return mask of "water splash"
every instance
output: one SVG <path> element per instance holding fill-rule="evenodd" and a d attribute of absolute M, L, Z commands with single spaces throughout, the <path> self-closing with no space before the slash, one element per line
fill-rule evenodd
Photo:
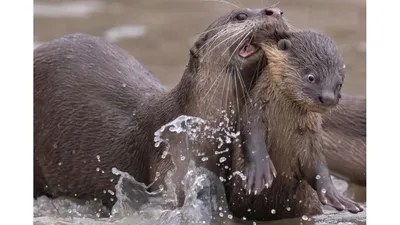
<path fill-rule="evenodd" d="M 163 224 L 167 225 L 184 224 L 240 224 L 244 221 L 236 222 L 228 208 L 224 187 L 220 179 L 216 175 L 204 168 L 196 167 L 193 157 L 190 157 L 191 153 L 196 150 L 195 143 L 201 138 L 212 138 L 213 134 L 223 131 L 229 138 L 215 139 L 217 143 L 233 141 L 239 135 L 223 126 L 214 129 L 210 126 L 208 121 L 196 117 L 182 116 L 164 125 L 154 135 L 155 146 L 160 146 L 162 142 L 166 144 L 165 151 L 167 155 L 176 150 L 171 138 L 184 145 L 180 152 L 186 155 L 183 161 L 189 161 L 182 184 L 185 192 L 183 207 L 177 208 L 177 199 L 175 191 L 176 186 L 172 180 L 176 168 L 169 171 L 164 179 L 166 185 L 155 192 L 148 192 L 149 187 L 154 184 L 146 185 L 137 181 L 129 174 L 116 168 L 111 169 L 113 173 L 119 176 L 115 194 L 116 202 L 111 211 L 111 217 L 102 218 L 107 210 L 95 201 L 82 202 L 78 200 L 62 198 L 50 200 L 46 197 L 41 197 L 34 201 L 34 224 L 135 224 L 144 225 Z M 343 212 L 339 213 L 325 208 L 326 215 L 313 218 L 313 221 L 307 221 L 307 224 L 325 224 L 333 222 L 340 222 L 344 224 L 363 224 L 365 217 L 365 212 L 356 215 Z M 293 221 L 284 224 L 299 224 L 301 217 L 287 221 Z M 220 154 L 228 149 L 215 149 L 214 154 Z M 235 174 L 243 176 L 238 170 Z M 200 159 L 207 157 L 201 154 Z M 104 160 L 100 158 L 96 156 L 96 160 Z M 277 224 L 283 224 L 279 220 Z M 225 161 L 225 157 L 220 160 Z M 256 224 L 264 224 L 260 222 Z"/>
<path fill-rule="evenodd" d="M 181 133 L 185 133 L 190 139 L 191 140 L 197 140 L 197 137 L 198 139 L 200 133 L 200 129 L 199 125 L 203 125 L 207 122 L 200 118 L 183 115 L 181 115 L 172 121 L 164 125 L 158 130 L 154 133 L 154 137 L 155 147 L 159 147 L 162 142 L 168 144 L 170 140 L 166 137 L 162 137 L 168 134 L 165 129 L 169 126 L 169 131 L 172 132 L 179 134 Z"/>

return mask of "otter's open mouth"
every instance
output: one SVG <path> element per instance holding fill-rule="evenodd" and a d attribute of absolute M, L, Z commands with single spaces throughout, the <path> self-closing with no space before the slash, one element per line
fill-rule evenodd
<path fill-rule="evenodd" d="M 260 47 L 256 44 L 249 40 L 250 41 L 246 41 L 240 48 L 238 54 L 243 58 L 247 58 L 253 55 L 259 51 L 260 49 Z"/>

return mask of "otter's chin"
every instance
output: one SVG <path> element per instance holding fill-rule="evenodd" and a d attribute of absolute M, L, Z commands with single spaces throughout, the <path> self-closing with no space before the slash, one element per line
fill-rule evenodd
<path fill-rule="evenodd" d="M 322 107 L 311 107 L 307 109 L 311 112 L 318 113 L 324 113 L 328 111 L 329 109 L 330 108 Z"/>
<path fill-rule="evenodd" d="M 256 54 L 261 48 L 257 45 L 253 43 L 249 42 L 243 44 L 240 48 L 238 53 L 240 57 L 244 58 L 248 58 Z"/>
<path fill-rule="evenodd" d="M 329 106 L 322 106 L 318 104 L 317 105 L 313 105 L 306 108 L 308 108 L 308 111 L 318 113 L 325 113 L 333 109 L 336 105 L 336 104 Z"/>

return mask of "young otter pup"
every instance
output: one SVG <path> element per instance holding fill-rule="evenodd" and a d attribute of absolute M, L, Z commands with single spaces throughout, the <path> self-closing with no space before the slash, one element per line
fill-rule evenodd
<path fill-rule="evenodd" d="M 177 170 L 172 177 L 173 183 L 177 185 L 178 205 L 182 205 L 184 197 L 181 179 L 186 173 L 185 163 L 181 163 L 179 153 L 187 150 L 180 141 L 182 137 L 172 137 L 170 150 L 171 154 L 164 158 L 163 153 L 166 148 L 165 144 L 154 146 L 154 133 L 163 125 L 182 115 L 195 116 L 218 123 L 224 119 L 221 112 L 226 112 L 231 119 L 236 120 L 246 97 L 244 93 L 248 92 L 265 64 L 263 51 L 252 40 L 258 37 L 260 29 L 272 32 L 278 29 L 288 29 L 278 8 L 266 9 L 241 9 L 235 10 L 213 22 L 191 48 L 189 62 L 178 85 L 169 91 L 147 70 L 136 60 L 122 49 L 100 38 L 79 34 L 65 36 L 42 45 L 34 50 L 34 196 L 47 195 L 51 197 L 66 196 L 84 199 L 97 199 L 110 208 L 116 202 L 115 187 L 119 177 L 112 173 L 113 167 L 132 175 L 137 181 L 152 185 L 150 191 L 158 190 L 163 183 L 166 173 L 174 168 L 172 160 L 176 162 Z M 230 153 L 215 155 L 218 143 L 202 141 L 200 148 L 209 161 L 195 160 L 198 166 L 202 166 L 221 176 L 228 172 L 223 163 L 217 164 L 219 157 L 227 157 Z M 225 135 L 219 132 L 216 137 Z"/>
<path fill-rule="evenodd" d="M 235 216 L 242 216 L 253 220 L 270 220 L 322 213 L 320 205 L 313 194 L 315 189 L 320 202 L 334 207 L 339 210 L 346 210 L 355 213 L 363 210 L 361 206 L 338 192 L 333 185 L 322 148 L 322 119 L 321 114 L 331 109 L 339 102 L 344 76 L 344 66 L 340 53 L 333 40 L 324 35 L 309 31 L 301 31 L 278 34 L 272 38 L 266 40 L 262 47 L 268 61 L 266 68 L 252 91 L 253 104 L 248 104 L 249 116 L 249 123 L 245 124 L 242 132 L 248 151 L 254 146 L 259 146 L 254 150 L 257 157 L 252 157 L 260 162 L 252 162 L 261 165 L 266 162 L 265 158 L 258 157 L 268 151 L 277 172 L 277 177 L 271 187 L 262 191 L 261 196 L 246 196 L 241 187 L 240 182 L 237 178 L 233 179 L 233 187 L 231 192 L 230 207 Z M 242 170 L 243 166 L 239 164 L 234 165 L 233 171 Z M 262 167 L 270 166 L 267 164 Z"/>

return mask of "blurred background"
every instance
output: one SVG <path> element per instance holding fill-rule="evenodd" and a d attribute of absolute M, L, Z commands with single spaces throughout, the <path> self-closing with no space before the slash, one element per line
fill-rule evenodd
<path fill-rule="evenodd" d="M 278 4 L 278 0 L 229 0 L 227 4 L 219 0 L 34 0 L 34 43 L 35 47 L 41 43 L 72 33 L 85 33 L 106 38 L 129 52 L 155 74 L 169 89 L 178 83 L 188 59 L 189 49 L 198 35 L 205 30 L 208 25 L 218 17 L 235 8 L 231 4 L 249 8 L 269 7 L 275 4 L 284 12 L 284 16 L 295 26 L 302 29 L 312 29 L 320 31 L 333 38 L 341 48 L 346 64 L 346 77 L 344 87 L 344 92 L 358 95 L 365 95 L 366 62 L 366 4 L 364 0 L 281 0 Z"/>

